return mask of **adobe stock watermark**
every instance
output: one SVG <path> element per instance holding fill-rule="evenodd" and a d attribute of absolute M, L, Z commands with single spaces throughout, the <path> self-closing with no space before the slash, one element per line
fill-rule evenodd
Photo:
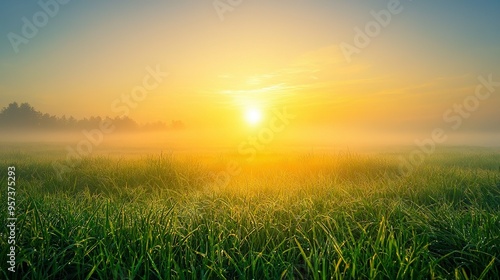
<path fill-rule="evenodd" d="M 449 125 L 449 129 L 455 131 L 461 127 L 465 119 L 471 118 L 472 113 L 478 110 L 481 102 L 487 101 L 500 85 L 500 81 L 497 82 L 493 80 L 493 75 L 489 74 L 487 78 L 480 76 L 478 78 L 479 83 L 476 87 L 474 93 L 469 95 L 463 99 L 461 103 L 455 103 L 452 107 L 443 113 L 443 119 L 444 123 Z M 400 157 L 399 172 L 404 177 L 411 173 L 422 164 L 424 163 L 425 159 L 435 151 L 437 145 L 445 142 L 448 138 L 447 131 L 443 128 L 435 128 L 429 137 L 421 140 L 417 139 L 415 141 L 416 148 L 410 153 L 407 159 Z"/>
<path fill-rule="evenodd" d="M 226 20 L 225 19 L 224 13 L 225 14 L 229 12 L 233 12 L 236 8 L 242 4 L 243 0 L 214 0 L 213 2 L 213 6 L 221 22 L 222 21 Z"/>
<path fill-rule="evenodd" d="M 347 62 L 350 63 L 354 54 L 360 54 L 362 50 L 368 47 L 372 41 L 372 39 L 380 35 L 384 27 L 387 28 L 392 21 L 394 16 L 399 14 L 405 9 L 399 0 L 389 0 L 386 8 L 379 11 L 372 10 L 370 13 L 373 18 L 374 19 L 366 23 L 363 29 L 356 27 L 354 29 L 355 33 L 352 44 L 343 41 L 339 46 Z M 411 2 L 413 0 L 407 0 Z"/>
<path fill-rule="evenodd" d="M 274 109 L 272 110 L 273 116 L 269 121 L 267 126 L 262 128 L 256 133 L 250 136 L 244 141 L 241 142 L 238 146 L 238 151 L 239 155 L 245 156 L 245 162 L 249 163 L 253 161 L 257 155 L 258 152 L 261 152 L 275 139 L 275 135 L 284 131 L 285 129 L 296 116 L 288 112 L 285 106 L 281 111 Z M 213 181 L 212 185 L 218 188 L 227 186 L 229 183 L 232 177 L 238 176 L 241 172 L 243 163 L 233 159 L 227 163 L 225 169 L 216 173 L 214 171 L 211 175 Z"/>
<path fill-rule="evenodd" d="M 30 19 L 26 17 L 22 17 L 21 20 L 23 24 L 19 34 L 12 32 L 7 33 L 7 37 L 15 53 L 19 53 L 19 46 L 22 44 L 28 44 L 30 40 L 37 36 L 39 29 L 44 28 L 49 22 L 50 18 L 54 18 L 59 13 L 61 5 L 65 5 L 71 0 L 39 0 L 37 3 L 41 9 L 34 13 Z"/>
<path fill-rule="evenodd" d="M 59 180 L 63 180 L 63 174 L 67 173 L 77 166 L 81 162 L 83 158 L 90 155 L 95 147 L 99 146 L 104 140 L 105 136 L 114 132 L 115 128 L 112 119 L 107 118 L 101 121 L 98 127 L 91 130 L 82 130 L 83 138 L 74 146 L 66 146 L 67 153 L 64 162 L 53 161 L 52 166 L 56 173 Z M 158 64 L 154 69 L 149 66 L 145 69 L 147 73 L 142 80 L 142 84 L 133 88 L 129 94 L 123 94 L 112 102 L 111 109 L 113 113 L 119 113 L 121 118 L 129 115 L 131 108 L 137 108 L 139 103 L 145 100 L 151 91 L 156 90 L 163 81 L 168 76 L 168 72 L 162 72 Z"/>
<path fill-rule="evenodd" d="M 7 270 L 11 272 L 15 272 L 16 266 L 16 227 L 17 217 L 16 212 L 17 208 L 16 203 L 16 177 L 16 166 L 9 166 L 7 169 L 7 218 L 8 224 L 7 223 L 8 234 L 8 239 L 7 243 L 11 246 L 8 246 L 7 254 L 8 260 L 7 262 L 8 266 Z"/>

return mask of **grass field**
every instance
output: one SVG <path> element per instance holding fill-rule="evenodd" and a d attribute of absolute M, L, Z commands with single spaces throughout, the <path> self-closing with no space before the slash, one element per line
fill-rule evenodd
<path fill-rule="evenodd" d="M 139 157 L 115 157 L 97 156 L 85 159 L 61 180 L 57 179 L 50 163 L 59 156 L 2 151 L 0 159 L 2 189 L 7 190 L 7 166 L 14 164 L 18 180 L 16 190 L 17 241 L 16 274 L 6 271 L 8 247 L 5 226 L 0 241 L 2 270 L 0 278 L 35 279 L 411 279 L 500 279 L 500 152 L 496 150 L 453 149 L 435 152 L 414 172 L 402 177 L 398 172 L 400 153 L 358 154 L 350 153 L 279 155 L 261 157 L 250 163 L 241 165 L 241 174 L 231 177 L 225 185 L 215 184 L 211 174 L 223 170 L 232 156 L 154 155 Z M 1 221 L 7 221 L 6 191 L 2 191 Z"/>

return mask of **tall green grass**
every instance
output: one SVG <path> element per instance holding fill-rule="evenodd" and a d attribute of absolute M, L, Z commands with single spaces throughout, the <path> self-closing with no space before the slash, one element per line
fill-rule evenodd
<path fill-rule="evenodd" d="M 498 169 L 500 154 L 484 152 L 447 152 L 435 154 L 414 172 L 405 177 L 398 174 L 398 155 L 369 156 L 348 154 L 261 158 L 249 164 L 242 164 L 242 174 L 231 178 L 227 185 L 213 184 L 212 173 L 223 170 L 227 156 L 212 160 L 193 157 L 152 156 L 135 159 L 103 157 L 87 158 L 59 182 L 51 166 L 52 157 L 28 156 L 20 159 L 17 154 L 4 153 L 0 161 L 1 171 L 13 162 L 18 169 L 17 204 L 17 269 L 15 275 L 7 271 L 6 256 L 8 248 L 5 237 L 1 239 L 1 278 L 16 279 L 500 279 L 500 173 Z M 6 186 L 6 171 L 0 174 L 2 185 Z M 0 218 L 6 221 L 6 212 L 2 209 Z M 7 200 L 3 191 L 2 202 Z"/>

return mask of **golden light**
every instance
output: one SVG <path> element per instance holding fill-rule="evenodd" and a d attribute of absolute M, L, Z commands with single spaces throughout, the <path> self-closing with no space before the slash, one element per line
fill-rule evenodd
<path fill-rule="evenodd" d="M 260 110 L 255 108 L 248 108 L 245 114 L 245 118 L 247 122 L 251 125 L 255 125 L 259 123 L 262 119 L 262 114 Z"/>

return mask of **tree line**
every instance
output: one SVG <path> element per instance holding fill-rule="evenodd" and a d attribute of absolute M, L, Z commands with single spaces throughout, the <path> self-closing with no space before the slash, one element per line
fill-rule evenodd
<path fill-rule="evenodd" d="M 107 119 L 111 120 L 117 131 L 142 131 L 179 130 L 185 127 L 183 122 L 178 120 L 174 120 L 169 124 L 160 121 L 144 124 L 140 124 L 128 117 L 99 117 L 101 116 L 79 119 L 77 119 L 72 116 L 66 117 L 65 115 L 59 117 L 38 111 L 28 103 L 20 103 L 14 102 L 0 110 L 0 130 L 45 131 L 66 131 L 97 128 L 102 121 Z"/>

